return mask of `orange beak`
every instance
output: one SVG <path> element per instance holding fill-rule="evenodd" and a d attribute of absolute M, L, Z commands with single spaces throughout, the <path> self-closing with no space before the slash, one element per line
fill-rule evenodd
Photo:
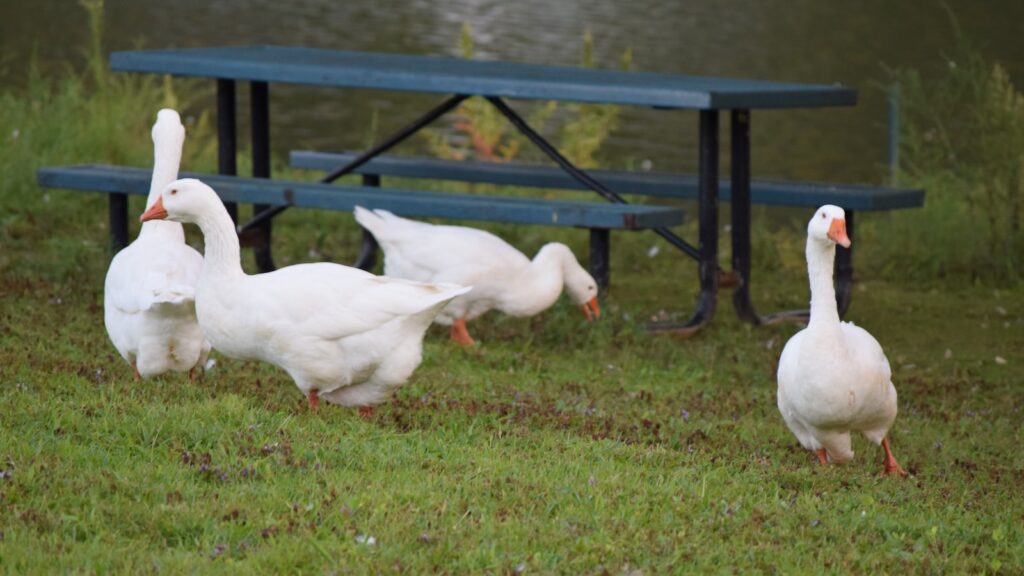
<path fill-rule="evenodd" d="M 600 317 L 600 307 L 596 296 L 581 306 L 581 308 L 588 321 L 593 321 Z"/>
<path fill-rule="evenodd" d="M 845 248 L 850 248 L 851 242 L 847 235 L 845 220 L 839 219 L 833 219 L 828 232 L 828 238 Z"/>
<path fill-rule="evenodd" d="M 164 219 L 169 215 L 163 206 L 162 197 L 161 195 L 154 204 L 147 209 L 140 217 L 141 222 Z"/>

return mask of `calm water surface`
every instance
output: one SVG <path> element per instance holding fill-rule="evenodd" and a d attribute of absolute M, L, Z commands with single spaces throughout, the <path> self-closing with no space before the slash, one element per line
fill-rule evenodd
<path fill-rule="evenodd" d="M 460 25 L 469 21 L 475 34 L 477 58 L 565 65 L 579 64 L 583 32 L 592 31 L 598 65 L 614 68 L 625 49 L 631 48 L 636 70 L 848 85 L 860 90 L 860 104 L 855 108 L 761 112 L 753 114 L 754 175 L 877 182 L 886 158 L 884 66 L 935 69 L 954 35 L 947 13 L 933 0 L 867 0 L 855 3 L 817 0 L 609 0 L 545 2 L 538 0 L 347 0 L 177 0 L 107 0 L 104 43 L 107 50 L 263 43 L 457 57 Z M 398 127 L 437 101 L 439 97 L 374 91 L 321 89 L 272 85 L 273 146 L 278 155 L 295 146 L 350 150 L 366 143 L 371 115 L 379 113 L 381 133 Z M 73 0 L 1 0 L 0 5 L 0 68 L 17 82 L 34 45 L 46 69 L 79 65 L 88 34 L 84 11 Z M 693 169 L 696 162 L 696 113 L 627 109 L 621 126 L 602 153 L 608 166 L 621 167 L 649 160 L 656 169 Z M 1002 61 L 1016 80 L 1024 77 L 1024 2 L 950 0 L 960 26 L 990 58 Z M 408 144 L 403 151 L 422 149 L 422 141 Z M 212 105 L 211 90 L 202 102 Z"/>

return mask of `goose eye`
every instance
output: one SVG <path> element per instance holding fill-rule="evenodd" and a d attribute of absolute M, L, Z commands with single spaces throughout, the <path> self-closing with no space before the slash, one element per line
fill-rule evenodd
<path fill-rule="evenodd" d="M 822 219 L 825 219 L 826 217 L 826 215 L 823 211 L 820 215 Z"/>
<path fill-rule="evenodd" d="M 172 189 L 170 192 L 171 195 L 176 195 L 178 191 L 176 190 L 178 189 Z"/>

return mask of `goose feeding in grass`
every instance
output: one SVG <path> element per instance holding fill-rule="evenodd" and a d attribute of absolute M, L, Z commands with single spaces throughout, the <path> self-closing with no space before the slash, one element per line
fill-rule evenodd
<path fill-rule="evenodd" d="M 202 256 L 186 243 L 182 225 L 177 222 L 145 222 L 137 239 L 114 256 L 107 272 L 104 289 L 104 320 L 109 337 L 120 354 L 133 368 L 136 378 L 156 376 L 168 371 L 188 371 L 191 378 L 195 368 L 204 366 L 210 348 L 196 320 L 195 307 L 195 288 L 203 263 Z M 169 109 L 159 110 L 152 132 L 154 147 L 154 165 L 147 207 L 156 203 L 162 188 L 177 178 L 185 135 L 178 113 Z"/>
<path fill-rule="evenodd" d="M 580 306 L 589 321 L 600 316 L 596 281 L 578 262 L 569 248 L 561 243 L 546 243 L 532 260 L 500 238 L 488 232 L 468 227 L 429 224 L 399 217 L 385 210 L 370 210 L 357 206 L 354 211 L 357 222 L 372 234 L 385 253 L 385 275 L 427 282 L 443 282 L 473 286 L 471 291 L 453 300 L 434 320 L 438 323 L 451 326 L 451 339 L 462 345 L 474 345 L 465 323 L 493 309 L 512 316 L 530 316 L 540 313 L 555 303 L 564 288 L 574 303 Z"/>
<path fill-rule="evenodd" d="M 840 322 L 833 283 L 833 265 L 837 243 L 848 248 L 851 243 L 846 233 L 844 209 L 827 204 L 819 208 L 809 222 L 806 252 L 811 293 L 810 317 L 808 325 L 788 341 L 779 360 L 777 397 L 779 409 L 788 427 L 806 449 L 814 451 L 822 464 L 849 461 L 853 456 L 850 434 L 858 432 L 885 450 L 883 474 L 907 475 L 893 455 L 887 434 L 897 415 L 897 393 L 892 383 L 890 365 L 879 343 L 865 330 L 849 322 Z"/>
<path fill-rule="evenodd" d="M 331 403 L 357 407 L 364 416 L 409 378 L 421 360 L 423 336 L 437 313 L 451 300 L 470 289 L 452 284 L 430 284 L 377 276 L 361 270 L 331 263 L 316 263 L 288 266 L 266 274 L 248 275 L 241 269 L 239 240 L 232 221 L 219 197 L 209 186 L 192 178 L 169 183 L 156 203 L 140 217 L 144 221 L 163 219 L 199 225 L 205 240 L 205 258 L 196 293 L 196 310 L 199 323 L 215 348 L 228 357 L 262 360 L 284 369 L 308 399 L 311 409 L 317 409 L 321 397 Z"/>

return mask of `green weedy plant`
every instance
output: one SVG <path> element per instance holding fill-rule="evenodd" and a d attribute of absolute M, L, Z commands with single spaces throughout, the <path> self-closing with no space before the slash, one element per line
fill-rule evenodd
<path fill-rule="evenodd" d="M 102 58 L 103 16 L 104 0 L 79 0 L 79 5 L 86 10 L 88 15 L 89 31 L 89 43 L 88 50 L 85 55 L 88 67 L 95 83 L 95 87 L 98 92 L 102 92 L 107 85 L 107 72 L 104 60 Z"/>
<path fill-rule="evenodd" d="M 438 157 L 459 160 L 470 158 L 493 162 L 511 161 L 525 150 L 532 150 L 527 141 L 489 102 L 479 98 L 473 98 L 462 103 L 456 110 L 457 120 L 453 126 L 457 135 L 453 136 L 437 130 L 425 131 L 429 149 Z M 532 109 L 526 121 L 542 134 L 553 117 L 563 117 L 564 121 L 558 131 L 560 151 L 573 162 L 582 167 L 592 167 L 598 165 L 595 156 L 612 131 L 618 127 L 621 108 L 611 105 L 583 104 L 572 103 L 561 106 L 555 101 L 549 101 Z M 463 23 L 460 35 L 460 52 L 465 59 L 473 59 L 474 43 L 471 29 L 468 23 Z M 584 34 L 582 66 L 588 68 L 594 67 L 592 35 L 589 30 Z M 622 68 L 627 71 L 632 65 L 632 52 L 628 48 L 621 57 Z"/>
<path fill-rule="evenodd" d="M 0 274 L 18 274 L 32 270 L 53 278 L 66 278 L 86 262 L 106 262 L 106 246 L 87 241 L 68 242 L 50 233 L 51 222 L 39 222 L 36 216 L 49 210 L 47 204 L 64 202 L 90 206 L 105 203 L 105 197 L 57 191 L 36 191 L 35 170 L 41 166 L 85 162 L 149 166 L 153 160 L 149 131 L 156 111 L 165 105 L 187 110 L 192 104 L 192 97 L 184 98 L 173 90 L 169 80 L 148 76 L 110 74 L 107 70 L 100 40 L 103 27 L 103 0 L 80 1 L 87 14 L 91 36 L 85 58 L 85 74 L 67 70 L 56 77 L 44 78 L 34 60 L 30 63 L 28 77 L 22 88 L 0 91 L 0 126 L 4 127 L 0 142 L 0 203 L 9 208 L 0 217 Z M 183 163 L 193 169 L 209 169 L 215 158 L 215 143 L 207 116 L 202 114 L 188 124 L 188 144 Z M 92 238 L 96 223 L 85 209 L 67 212 L 59 226 L 79 233 L 82 238 Z M 22 248 L 56 242 L 67 242 L 63 249 L 76 257 L 50 261 Z M 194 95 L 200 92 L 190 88 L 185 93 Z"/>
<path fill-rule="evenodd" d="M 596 154 L 612 132 L 619 127 L 621 108 L 614 105 L 579 103 L 572 103 L 566 106 L 570 112 L 570 117 L 562 126 L 560 133 L 560 150 L 579 167 L 588 168 L 597 166 Z M 582 64 L 584 68 L 594 68 L 593 45 L 593 36 L 588 29 L 584 34 Z M 621 57 L 621 70 L 628 71 L 632 66 L 632 50 L 628 47 Z"/>
<path fill-rule="evenodd" d="M 905 224 L 893 231 L 891 262 L 894 267 L 913 268 L 928 275 L 944 277 L 950 275 L 995 278 L 1013 281 L 1021 279 L 1021 255 L 1024 251 L 1021 223 L 1024 210 L 1024 99 L 1001 64 L 988 62 L 979 52 L 958 30 L 953 51 L 944 57 L 940 71 L 927 77 L 916 70 L 889 70 L 891 80 L 899 84 L 901 93 L 900 170 L 896 177 L 898 184 L 925 187 L 928 193 L 925 208 L 893 216 Z"/>

